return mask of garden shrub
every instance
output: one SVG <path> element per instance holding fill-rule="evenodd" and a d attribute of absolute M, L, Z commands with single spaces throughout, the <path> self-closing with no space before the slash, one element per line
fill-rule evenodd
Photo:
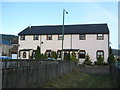
<path fill-rule="evenodd" d="M 47 58 L 46 56 L 47 55 L 42 53 L 41 56 L 42 61 L 43 60 Z"/>
<path fill-rule="evenodd" d="M 97 61 L 93 62 L 97 65 L 103 65 L 104 63 L 104 59 L 100 54 L 97 58 Z"/>
<path fill-rule="evenodd" d="M 85 62 L 84 60 L 83 64 L 90 65 L 92 64 L 92 62 L 89 55 L 87 54 L 85 58 Z"/>
<path fill-rule="evenodd" d="M 64 56 L 64 60 L 69 61 L 71 61 L 70 54 L 71 53 L 66 53 Z"/>
<path fill-rule="evenodd" d="M 70 56 L 71 61 L 76 62 L 79 60 L 76 58 L 75 52 L 72 52 L 71 57 Z"/>
<path fill-rule="evenodd" d="M 51 58 L 53 58 L 57 59 L 57 53 L 54 51 L 52 51 L 51 54 Z"/>

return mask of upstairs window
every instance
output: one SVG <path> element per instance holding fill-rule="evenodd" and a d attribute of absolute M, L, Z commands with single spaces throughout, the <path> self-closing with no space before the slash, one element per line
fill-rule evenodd
<path fill-rule="evenodd" d="M 97 34 L 97 40 L 103 40 L 104 38 L 104 34 Z"/>
<path fill-rule="evenodd" d="M 58 35 L 58 40 L 62 40 L 62 35 Z M 63 39 L 64 39 L 64 38 L 63 37 Z"/>
<path fill-rule="evenodd" d="M 21 35 L 20 38 L 20 40 L 25 40 L 25 35 Z"/>
<path fill-rule="evenodd" d="M 38 40 L 39 39 L 39 35 L 34 35 L 33 38 L 33 40 Z"/>
<path fill-rule="evenodd" d="M 86 39 L 86 35 L 84 34 L 80 34 L 79 36 L 79 40 L 85 40 Z"/>
<path fill-rule="evenodd" d="M 79 54 L 79 58 L 85 58 L 85 53 L 86 55 L 85 50 L 80 50 Z"/>
<path fill-rule="evenodd" d="M 52 40 L 52 35 L 47 35 L 46 38 L 46 40 Z"/>

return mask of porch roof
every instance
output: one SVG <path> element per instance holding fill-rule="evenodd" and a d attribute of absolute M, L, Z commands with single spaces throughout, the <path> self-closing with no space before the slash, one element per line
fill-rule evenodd
<path fill-rule="evenodd" d="M 18 50 L 21 51 L 29 51 L 33 49 L 20 49 L 22 50 Z"/>
<path fill-rule="evenodd" d="M 78 51 L 80 49 L 63 49 L 63 51 Z"/>

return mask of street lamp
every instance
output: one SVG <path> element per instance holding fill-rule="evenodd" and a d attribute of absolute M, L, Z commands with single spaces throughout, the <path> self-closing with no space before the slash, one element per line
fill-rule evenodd
<path fill-rule="evenodd" d="M 68 14 L 68 13 L 64 8 L 63 11 L 63 20 L 62 33 L 62 53 L 61 51 L 62 59 L 63 61 L 63 45 L 64 41 L 63 43 L 64 37 L 64 23 L 65 13 Z"/>

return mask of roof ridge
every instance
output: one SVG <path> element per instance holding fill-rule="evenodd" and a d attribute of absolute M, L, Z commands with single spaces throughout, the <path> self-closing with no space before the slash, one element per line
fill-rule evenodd
<path fill-rule="evenodd" d="M 94 23 L 92 24 L 67 24 L 63 26 L 71 26 L 82 25 L 104 25 L 108 23 Z M 58 24 L 60 25 L 41 25 L 37 26 L 39 25 L 35 26 L 30 26 L 32 27 L 36 27 L 49 26 L 61 26 L 63 25 Z M 28 27 L 29 29 L 29 26 Z"/>

